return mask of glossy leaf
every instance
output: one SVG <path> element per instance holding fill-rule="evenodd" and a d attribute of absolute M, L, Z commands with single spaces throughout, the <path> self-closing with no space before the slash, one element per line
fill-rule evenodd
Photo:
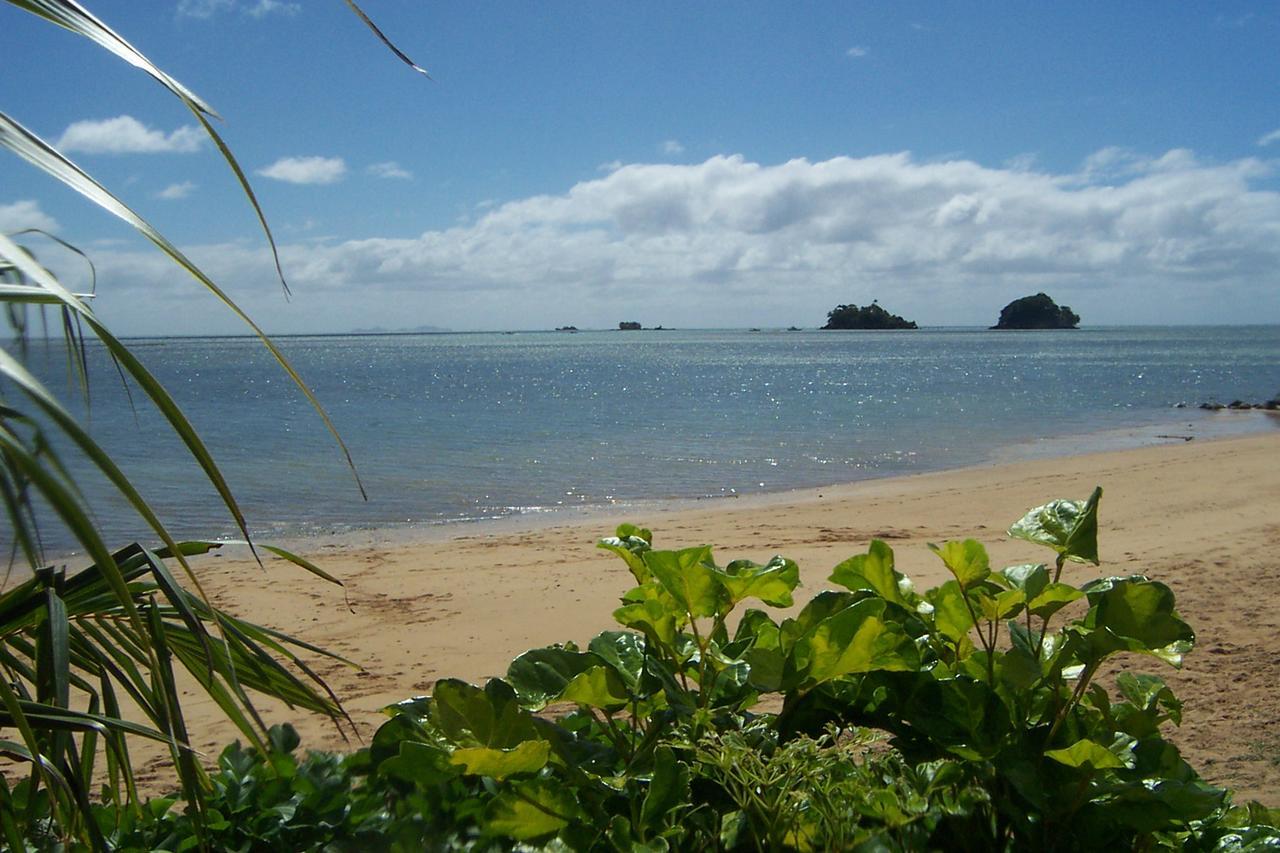
<path fill-rule="evenodd" d="M 647 551 L 643 555 L 645 565 L 665 591 L 669 593 L 679 606 L 695 618 L 715 616 L 727 600 L 727 596 L 712 565 L 711 549 L 705 546 L 674 551 Z"/>
<path fill-rule="evenodd" d="M 866 554 L 854 556 L 837 565 L 828 580 L 853 591 L 868 590 L 887 600 L 909 609 L 914 606 L 914 594 L 907 595 L 910 588 L 909 581 L 894 568 L 894 552 L 883 540 L 873 539 Z"/>
<path fill-rule="evenodd" d="M 812 683 L 820 683 L 844 675 L 882 670 L 895 671 L 911 671 L 919 667 L 919 655 L 913 642 L 896 622 L 884 620 L 885 602 L 879 599 L 865 599 L 823 620 L 812 633 L 798 642 L 795 653 L 797 660 L 808 660 L 803 669 Z"/>
<path fill-rule="evenodd" d="M 1007 530 L 1011 537 L 1025 540 L 1049 547 L 1067 559 L 1082 562 L 1099 563 L 1097 544 L 1097 513 L 1102 491 L 1099 486 L 1086 501 L 1056 500 L 1031 510 Z"/>
<path fill-rule="evenodd" d="M 514 748 L 525 741 L 537 738 L 532 716 L 521 708 L 515 692 L 509 685 L 498 679 L 492 679 L 481 689 L 456 679 L 447 679 L 437 682 L 432 698 L 431 712 L 432 719 L 451 740 L 460 745 L 475 745 L 504 749 Z"/>
<path fill-rule="evenodd" d="M 508 668 L 507 680 L 519 696 L 521 704 L 536 710 L 556 701 L 569 701 L 600 708 L 615 709 L 624 706 L 630 697 L 620 675 L 602 658 L 591 652 L 581 653 L 554 647 L 531 650 L 517 657 Z"/>
<path fill-rule="evenodd" d="M 933 608 L 932 619 L 937 630 L 954 642 L 962 640 L 974 626 L 974 617 L 966 604 L 965 593 L 958 582 L 953 580 L 926 592 L 925 598 Z"/>
<path fill-rule="evenodd" d="M 1092 606 L 1083 626 L 1092 630 L 1088 635 L 1088 659 L 1097 661 L 1114 652 L 1127 651 L 1153 655 L 1176 667 L 1181 665 L 1183 655 L 1194 646 L 1195 634 L 1174 610 L 1174 595 L 1167 585 L 1138 576 L 1129 578 L 1108 578 L 1088 584 L 1084 589 Z"/>
<path fill-rule="evenodd" d="M 789 607 L 793 605 L 792 593 L 799 584 L 799 572 L 797 563 L 776 555 L 766 564 L 760 565 L 748 560 L 735 560 L 723 569 L 711 568 L 712 573 L 728 593 L 730 607 L 748 598 L 755 598 L 769 605 L 779 607 Z"/>
<path fill-rule="evenodd" d="M 930 543 L 929 548 L 940 557 L 962 588 L 966 589 L 986 579 L 990 574 L 989 558 L 985 548 L 981 543 L 973 539 L 967 539 L 962 542 L 952 541 L 946 542 L 940 547 Z"/>
<path fill-rule="evenodd" d="M 522 841 L 537 839 L 558 831 L 580 816 L 580 811 L 571 791 L 548 779 L 534 779 L 515 783 L 511 789 L 501 791 L 490 804 L 485 815 L 485 829 L 489 832 Z"/>
<path fill-rule="evenodd" d="M 1046 756 L 1066 766 L 1093 770 L 1102 769 L 1118 769 L 1126 766 L 1122 760 L 1103 745 L 1088 739 L 1080 739 L 1067 748 L 1045 751 Z"/>
<path fill-rule="evenodd" d="M 1051 583 L 1044 587 L 1040 593 L 1028 603 L 1028 609 L 1034 615 L 1043 619 L 1048 619 L 1065 606 L 1084 597 L 1084 593 L 1078 589 L 1069 585 L 1060 583 Z"/>
<path fill-rule="evenodd" d="M 655 751 L 652 776 L 641 809 L 640 825 L 648 834 L 660 831 L 678 808 L 687 801 L 689 796 L 690 774 L 688 768 L 678 760 L 670 747 L 662 746 Z"/>
<path fill-rule="evenodd" d="M 550 744 L 545 741 L 529 740 L 509 749 L 499 749 L 484 747 L 460 748 L 453 751 L 450 760 L 452 764 L 462 767 L 467 774 L 487 776 L 500 781 L 511 776 L 536 772 L 545 766 L 550 756 Z"/>

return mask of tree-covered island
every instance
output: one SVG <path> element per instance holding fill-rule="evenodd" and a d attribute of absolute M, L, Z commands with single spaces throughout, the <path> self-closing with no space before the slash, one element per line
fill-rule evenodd
<path fill-rule="evenodd" d="M 1014 300 L 1002 309 L 997 324 L 990 329 L 1077 329 L 1081 318 L 1067 306 L 1058 306 L 1051 297 L 1042 292 L 1033 295 Z"/>
<path fill-rule="evenodd" d="M 846 330 L 853 329 L 862 330 L 917 329 L 917 324 L 913 321 L 909 321 L 898 315 L 892 314 L 880 306 L 874 299 L 871 304 L 861 308 L 854 304 L 840 305 L 828 312 L 828 321 L 823 330 Z"/>

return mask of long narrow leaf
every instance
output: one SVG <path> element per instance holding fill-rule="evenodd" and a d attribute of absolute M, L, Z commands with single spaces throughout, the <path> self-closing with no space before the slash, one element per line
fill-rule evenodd
<path fill-rule="evenodd" d="M 197 266 L 153 227 L 90 176 L 37 136 L 4 114 L 0 112 L 0 143 L 134 227 L 212 293 L 229 309 L 248 325 L 307 399 L 325 424 L 344 455 L 362 496 L 368 498 L 348 448 L 320 402 L 275 344 L 255 322 Z M 107 332 L 84 305 L 53 279 L 47 272 L 35 265 L 35 274 L 10 254 L 12 243 L 1 237 L 0 257 L 6 257 L 41 286 L 50 287 L 64 296 L 64 302 L 82 315 L 100 337 Z"/>

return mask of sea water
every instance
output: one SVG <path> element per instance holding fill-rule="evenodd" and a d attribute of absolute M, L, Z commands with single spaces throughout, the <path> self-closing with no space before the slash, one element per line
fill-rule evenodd
<path fill-rule="evenodd" d="M 135 339 L 127 343 L 175 398 L 206 442 L 256 534 L 292 538 L 370 528 L 424 529 L 446 523 L 561 511 L 571 507 L 615 507 L 620 521 L 633 502 L 734 496 L 970 465 L 1007 458 L 1278 426 L 1275 418 L 1199 411 L 1201 401 L 1268 400 L 1280 391 L 1280 326 L 1195 328 L 1112 328 L 1027 333 L 932 328 L 913 332 L 675 331 L 389 335 L 286 337 L 277 342 L 328 412 L 351 452 L 367 501 L 322 421 L 258 341 L 248 338 Z M 33 343 L 29 361 L 90 425 L 90 429 L 179 538 L 235 535 L 232 518 L 189 455 L 136 387 L 126 389 L 102 347 L 89 344 L 90 400 L 67 386 L 65 355 L 58 344 Z M 84 492 L 110 543 L 155 539 L 101 479 L 83 474 Z M 45 546 L 54 551 L 75 549 L 64 533 L 45 524 Z"/>

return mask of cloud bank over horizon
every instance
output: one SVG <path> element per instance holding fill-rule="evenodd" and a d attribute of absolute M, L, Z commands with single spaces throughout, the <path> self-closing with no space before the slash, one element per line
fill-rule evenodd
<path fill-rule="evenodd" d="M 720 155 L 695 164 L 629 163 L 560 193 L 513 200 L 477 212 L 473 221 L 411 237 L 309 242 L 281 246 L 286 272 L 298 298 L 289 310 L 270 309 L 284 331 L 328 331 L 357 327 L 539 328 L 557 325 L 608 326 L 623 318 L 680 326 L 815 325 L 834 304 L 876 300 L 928 326 L 989 323 L 1005 300 L 1042 289 L 1076 308 L 1088 323 L 1163 322 L 1280 322 L 1280 193 L 1268 188 L 1275 164 L 1254 158 L 1211 164 L 1182 149 L 1151 157 L 1120 149 L 1102 149 L 1069 175 L 1035 171 L 1025 162 L 994 169 L 963 158 L 921 163 L 906 152 L 764 165 L 738 155 Z M 190 248 L 192 255 L 251 305 L 266 295 L 278 298 L 267 251 L 257 242 Z M 173 268 L 150 254 L 106 250 L 99 262 L 101 290 L 171 287 Z"/>

